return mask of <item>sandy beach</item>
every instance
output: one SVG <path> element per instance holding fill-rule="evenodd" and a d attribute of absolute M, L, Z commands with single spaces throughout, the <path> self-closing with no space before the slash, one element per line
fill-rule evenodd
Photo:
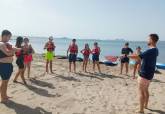
<path fill-rule="evenodd" d="M 27 79 L 28 86 L 25 86 L 20 83 L 13 83 L 12 81 L 16 72 L 17 68 L 14 61 L 14 72 L 12 76 L 9 84 L 8 93 L 12 98 L 8 103 L 4 104 L 0 103 L 0 114 L 136 114 L 138 107 L 137 85 L 137 81 L 132 79 L 132 77 L 123 75 L 119 75 L 119 66 L 109 67 L 101 64 L 101 68 L 103 73 L 102 75 L 92 72 L 92 64 L 88 65 L 89 73 L 82 72 L 82 63 L 77 61 L 77 73 L 72 73 L 68 72 L 68 64 L 67 60 L 55 59 L 53 63 L 53 69 L 55 74 L 45 74 L 45 61 L 41 55 L 35 55 L 34 60 L 32 64 L 31 79 Z M 149 110 L 145 110 L 146 114 L 165 114 L 165 71 L 160 70 L 161 73 L 155 74 L 155 77 L 151 84 L 150 89 L 150 95 Z M 130 70 L 130 75 L 132 74 L 132 70 Z M 18 80 L 21 82 L 21 79 Z M 27 78 L 26 73 L 25 76 Z"/>

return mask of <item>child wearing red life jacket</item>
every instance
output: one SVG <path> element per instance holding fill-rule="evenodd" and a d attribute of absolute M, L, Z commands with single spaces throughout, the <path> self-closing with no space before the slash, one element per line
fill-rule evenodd
<path fill-rule="evenodd" d="M 33 59 L 32 54 L 34 54 L 34 50 L 31 45 L 30 43 L 29 45 L 29 39 L 28 38 L 24 38 L 24 47 L 23 45 L 24 51 L 24 58 L 25 72 L 27 67 L 28 77 L 29 79 L 30 77 L 30 75 L 31 63 Z"/>
<path fill-rule="evenodd" d="M 68 56 L 68 52 L 69 54 L 69 70 L 71 73 L 71 68 L 72 62 L 74 67 L 74 72 L 76 72 L 76 62 L 78 51 L 78 47 L 76 43 L 76 39 L 73 39 L 72 42 L 72 44 L 70 44 L 68 49 L 67 52 L 67 58 Z"/>
<path fill-rule="evenodd" d="M 92 55 L 93 65 L 93 70 L 95 73 L 95 65 L 97 65 L 99 72 L 100 74 L 101 72 L 101 71 L 99 63 L 99 59 L 100 51 L 101 51 L 99 46 L 98 48 L 98 43 L 96 41 L 94 44 L 94 47 L 92 51 Z"/>
<path fill-rule="evenodd" d="M 19 37 L 21 36 L 17 37 L 16 42 L 16 46 L 17 48 L 21 48 L 21 50 L 17 51 L 15 54 L 17 58 L 16 61 L 17 67 L 18 65 L 18 70 L 15 77 L 13 82 L 15 82 L 16 83 L 19 76 L 21 77 L 23 82 L 24 82 L 25 86 L 27 84 L 24 77 L 24 67 L 25 69 L 24 62 L 24 52 L 22 44 L 23 42 L 23 37 Z"/>
<path fill-rule="evenodd" d="M 44 49 L 46 49 L 45 60 L 46 58 L 46 70 L 47 74 L 49 71 L 48 70 L 48 66 L 50 62 L 50 71 L 53 75 L 52 62 L 54 58 L 54 54 L 55 48 L 56 47 L 53 41 L 53 37 L 49 37 L 49 40 L 45 45 Z"/>
<path fill-rule="evenodd" d="M 83 71 L 87 72 L 87 70 L 86 70 L 89 58 L 91 51 L 88 44 L 85 44 L 85 47 L 82 51 L 81 49 L 81 53 L 82 53 L 84 57 L 83 64 Z"/>

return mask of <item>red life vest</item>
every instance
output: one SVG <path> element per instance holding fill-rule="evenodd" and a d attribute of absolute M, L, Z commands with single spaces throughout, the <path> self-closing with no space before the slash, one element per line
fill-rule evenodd
<path fill-rule="evenodd" d="M 54 51 L 55 48 L 54 43 L 50 42 L 48 42 L 47 47 L 47 51 Z"/>
<path fill-rule="evenodd" d="M 97 48 L 93 49 L 92 52 L 94 54 L 99 55 L 100 54 L 100 50 L 98 46 Z"/>
<path fill-rule="evenodd" d="M 15 52 L 16 57 L 22 56 L 21 55 L 22 51 L 19 51 Z"/>
<path fill-rule="evenodd" d="M 71 46 L 70 44 L 70 53 L 77 53 L 78 49 L 77 50 L 77 45 L 76 44 L 72 44 Z"/>
<path fill-rule="evenodd" d="M 28 47 L 24 46 L 24 54 L 27 55 L 32 54 L 32 50 L 33 52 L 31 45 L 28 45 Z"/>
<path fill-rule="evenodd" d="M 83 52 L 84 57 L 85 56 L 89 56 L 90 54 L 90 50 L 88 49 L 84 49 Z"/>

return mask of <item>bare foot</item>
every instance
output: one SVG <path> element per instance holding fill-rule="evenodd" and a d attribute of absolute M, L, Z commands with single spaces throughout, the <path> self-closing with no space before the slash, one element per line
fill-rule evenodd
<path fill-rule="evenodd" d="M 13 80 L 14 83 L 18 83 L 18 81 L 17 80 Z"/>
<path fill-rule="evenodd" d="M 52 74 L 54 74 L 53 70 L 51 73 Z"/>
<path fill-rule="evenodd" d="M 7 98 L 1 98 L 1 103 L 5 103 L 9 100 Z"/>
<path fill-rule="evenodd" d="M 27 86 L 27 82 L 26 81 L 23 82 L 25 86 L 26 84 Z"/>
<path fill-rule="evenodd" d="M 7 99 L 7 100 L 13 97 L 6 96 L 5 99 Z"/>
<path fill-rule="evenodd" d="M 146 105 L 143 107 L 146 109 L 148 109 L 148 106 Z"/>
<path fill-rule="evenodd" d="M 138 111 L 135 113 L 140 114 L 144 114 L 144 111 Z"/>

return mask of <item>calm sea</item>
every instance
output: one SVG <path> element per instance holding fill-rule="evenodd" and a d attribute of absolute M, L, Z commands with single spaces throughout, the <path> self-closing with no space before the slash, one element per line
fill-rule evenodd
<path fill-rule="evenodd" d="M 80 51 L 80 50 L 84 48 L 84 44 L 87 43 L 91 46 L 89 47 L 91 48 L 93 47 L 93 43 L 96 41 L 98 42 L 100 47 L 101 47 L 101 60 L 104 60 L 104 56 L 109 55 L 116 55 L 114 56 L 120 55 L 121 49 L 123 46 L 125 42 L 126 41 L 119 41 L 101 40 L 92 40 L 82 39 L 78 39 L 77 42 L 79 49 L 79 53 Z M 66 55 L 66 51 L 71 41 L 71 39 L 61 38 L 57 38 L 53 40 L 55 41 L 56 49 L 55 51 L 56 55 Z M 44 49 L 43 49 L 45 42 L 49 41 L 48 40 L 47 38 L 38 38 L 40 37 L 32 38 L 34 37 L 30 38 L 30 42 L 35 50 L 36 53 L 44 53 Z M 165 63 L 165 41 L 160 41 L 158 44 L 159 53 L 158 62 L 163 63 Z M 128 43 L 130 43 L 130 47 L 134 50 L 135 50 L 137 46 L 141 46 L 143 51 L 147 49 L 148 48 L 146 42 L 138 42 L 132 41 Z M 12 44 L 15 44 L 15 39 L 14 37 L 11 41 Z M 82 57 L 82 54 L 80 53 L 77 55 L 80 57 Z"/>

